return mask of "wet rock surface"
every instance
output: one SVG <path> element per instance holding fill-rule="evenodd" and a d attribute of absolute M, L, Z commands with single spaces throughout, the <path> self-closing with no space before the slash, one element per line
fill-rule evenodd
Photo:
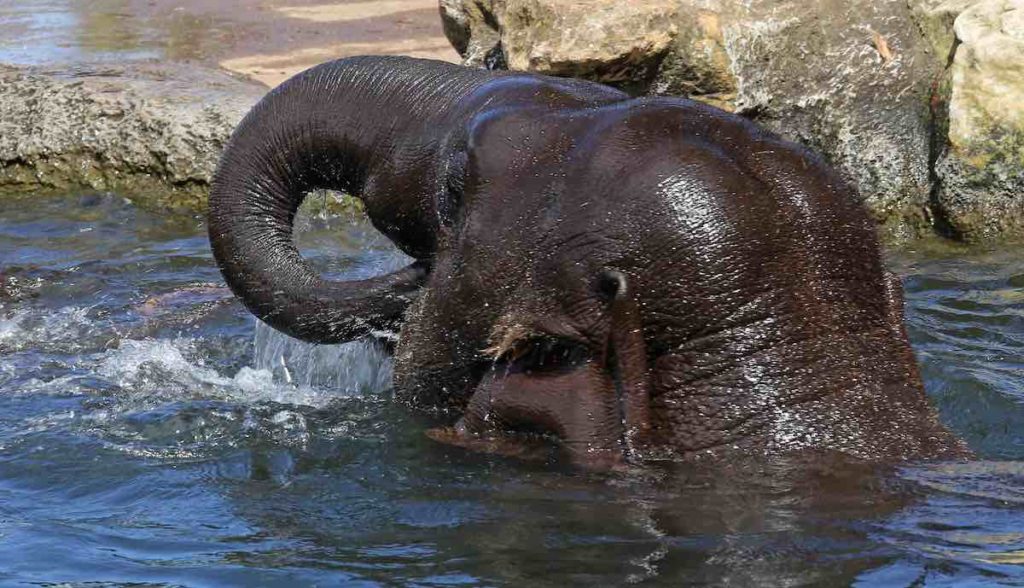
<path fill-rule="evenodd" d="M 750 117 L 766 127 L 823 153 L 859 190 L 872 212 L 893 237 L 905 238 L 937 231 L 970 241 L 1017 237 L 1024 234 L 1024 212 L 1017 197 L 1024 161 L 1020 156 L 1020 107 L 1004 107 L 1024 89 L 1019 0 L 791 0 L 693 0 L 623 4 L 612 10 L 601 0 L 580 3 L 557 0 L 444 0 L 441 4 L 446 33 L 469 64 L 578 76 L 618 85 L 634 93 L 684 96 Z"/>
<path fill-rule="evenodd" d="M 0 191 L 12 193 L 57 192 L 83 188 L 101 191 L 115 191 L 146 203 L 177 208 L 201 208 L 221 150 L 237 122 L 265 92 L 265 87 L 213 69 L 169 63 L 136 63 L 124 65 L 80 65 L 56 68 L 0 66 Z"/>

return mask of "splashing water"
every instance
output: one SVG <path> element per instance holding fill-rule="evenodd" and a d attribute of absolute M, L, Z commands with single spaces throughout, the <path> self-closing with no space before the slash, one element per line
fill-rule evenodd
<path fill-rule="evenodd" d="M 1024 502 L 1020 495 L 1024 449 L 1024 298 L 1024 262 L 1015 251 L 948 260 L 901 254 L 890 261 L 907 283 L 908 324 L 929 392 L 947 421 L 977 449 L 982 460 L 961 464 L 910 465 L 893 473 L 842 462 L 811 470 L 790 464 L 657 467 L 641 474 L 602 476 L 467 452 L 431 443 L 423 432 L 445 420 L 412 412 L 389 399 L 391 359 L 372 341 L 320 347 L 292 340 L 255 321 L 221 284 L 199 219 L 148 215 L 115 196 L 0 203 L 0 583 L 151 585 L 524 585 L 538 582 L 595 585 L 647 584 L 844 585 L 1018 584 L 1024 582 Z M 299 244 L 313 264 L 334 278 L 364 278 L 408 263 L 365 228 L 324 214 L 304 217 Z"/>
<path fill-rule="evenodd" d="M 358 394 L 372 394 L 381 392 L 390 386 L 392 370 L 390 357 L 378 343 L 362 341 L 339 345 L 321 346 L 307 344 L 282 334 L 262 323 L 256 323 L 254 368 L 273 375 L 274 379 L 303 388 L 324 388 L 347 391 Z"/>

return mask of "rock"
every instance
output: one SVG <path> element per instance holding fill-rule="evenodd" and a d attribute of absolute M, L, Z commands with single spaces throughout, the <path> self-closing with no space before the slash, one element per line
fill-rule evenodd
<path fill-rule="evenodd" d="M 72 69 L 20 68 L 0 66 L 0 192 L 15 193 L 85 189 L 114 191 L 141 201 L 162 206 L 195 208 L 203 206 L 211 177 L 227 139 L 242 116 L 267 91 L 263 86 L 214 70 L 191 65 L 144 63 L 121 66 L 77 66 Z"/>
<path fill-rule="evenodd" d="M 505 57 L 501 45 L 498 20 L 498 15 L 504 13 L 505 0 L 440 0 L 439 5 L 443 29 L 445 35 L 462 57 L 464 65 L 481 66 L 491 69 L 506 69 Z"/>
<path fill-rule="evenodd" d="M 933 155 L 930 102 L 934 81 L 941 76 L 943 62 L 935 57 L 929 44 L 920 37 L 905 0 L 803 0 L 782 8 L 773 0 L 760 0 L 748 4 L 732 3 L 723 14 L 723 42 L 738 89 L 733 108 L 784 136 L 807 145 L 821 153 L 858 189 L 872 213 L 891 233 L 902 238 L 930 231 L 931 162 Z"/>
<path fill-rule="evenodd" d="M 482 5 L 472 0 L 444 0 L 452 27 L 456 49 L 487 46 L 495 37 L 509 67 L 558 75 L 571 75 L 620 85 L 638 93 L 682 95 L 748 116 L 784 136 L 806 144 L 823 154 L 857 187 L 876 217 L 895 233 L 907 235 L 930 230 L 932 140 L 930 102 L 933 84 L 941 75 L 945 63 L 921 35 L 906 0 L 696 0 L 638 2 L 546 0 L 509 0 Z M 469 63 L 480 62 L 468 48 L 463 53 Z"/>
<path fill-rule="evenodd" d="M 954 22 L 957 16 L 966 9 L 980 0 L 910 0 L 909 5 L 913 16 L 924 38 L 929 42 L 937 57 L 951 61 L 956 44 L 956 39 L 954 31 Z"/>
<path fill-rule="evenodd" d="M 650 78 L 675 35 L 674 17 L 678 4 L 671 0 L 636 2 L 620 2 L 616 0 L 593 0 L 582 2 L 571 0 L 439 0 L 445 34 L 467 65 L 543 72 L 547 74 L 586 78 L 607 83 L 629 83 Z"/>
<path fill-rule="evenodd" d="M 727 49 L 721 13 L 706 9 L 697 9 L 687 17 L 677 19 L 677 35 L 673 41 L 673 45 L 660 64 L 657 75 L 647 90 L 650 94 L 686 96 L 729 111 L 734 111 L 738 88 L 738 80 L 732 69 L 732 60 Z"/>
<path fill-rule="evenodd" d="M 654 0 L 642 2 L 622 2 L 618 0 L 593 0 L 586 2 L 571 0 L 506 0 L 503 20 L 504 26 L 501 41 L 508 67 L 515 70 L 540 71 L 554 75 L 587 78 L 609 83 L 642 82 L 652 77 L 675 35 L 674 19 L 677 3 L 673 0 Z"/>
<path fill-rule="evenodd" d="M 936 165 L 937 201 L 945 220 L 955 234 L 968 241 L 978 241 L 1009 237 L 1024 237 L 1024 0 L 983 0 L 966 9 L 956 18 L 954 28 L 959 44 L 949 73 L 948 142 Z"/>

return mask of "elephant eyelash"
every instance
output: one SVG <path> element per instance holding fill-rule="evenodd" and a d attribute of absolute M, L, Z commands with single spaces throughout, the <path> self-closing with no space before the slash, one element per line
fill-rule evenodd
<path fill-rule="evenodd" d="M 572 340 L 545 336 L 535 336 L 521 341 L 516 344 L 497 360 L 504 363 L 510 372 L 541 373 L 559 372 L 579 365 L 589 360 L 591 356 L 589 348 L 583 344 Z"/>

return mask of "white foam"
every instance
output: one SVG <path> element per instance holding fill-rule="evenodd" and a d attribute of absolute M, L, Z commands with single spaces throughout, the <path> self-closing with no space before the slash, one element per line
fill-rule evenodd
<path fill-rule="evenodd" d="M 20 309 L 5 317 L 0 317 L 0 344 L 4 348 L 17 351 L 29 348 L 40 348 L 53 347 L 70 351 L 77 350 L 83 347 L 82 339 L 94 329 L 94 325 L 87 317 L 90 307 L 66 307 L 55 310 L 49 309 Z"/>
<path fill-rule="evenodd" d="M 163 401 L 198 397 L 221 398 L 243 403 L 273 402 L 320 407 L 336 398 L 378 393 L 390 386 L 390 359 L 373 344 L 352 344 L 329 346 L 309 345 L 264 328 L 271 332 L 257 333 L 256 358 L 254 367 L 242 367 L 234 376 L 223 375 L 205 363 L 197 351 L 196 341 L 192 339 L 123 339 L 117 348 L 103 352 L 95 369 L 96 373 L 137 397 L 157 395 Z"/>

